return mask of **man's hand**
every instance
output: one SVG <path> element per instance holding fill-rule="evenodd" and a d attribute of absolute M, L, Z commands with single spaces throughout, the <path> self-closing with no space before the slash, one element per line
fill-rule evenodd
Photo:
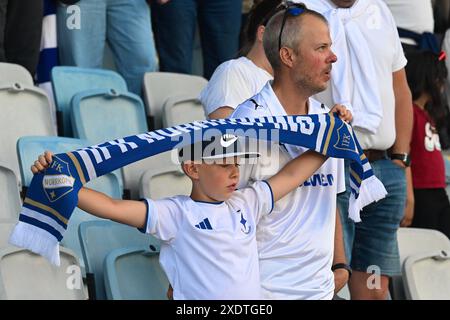
<path fill-rule="evenodd" d="M 347 109 L 344 105 L 339 104 L 335 104 L 331 110 L 329 111 L 332 113 L 338 113 L 340 119 L 348 123 L 352 121 L 353 117 L 351 111 Z"/>
<path fill-rule="evenodd" d="M 401 227 L 407 227 L 411 225 L 414 215 L 414 205 L 415 203 L 414 198 L 414 194 L 412 180 L 411 167 L 407 167 L 405 172 L 406 176 L 407 190 L 406 199 L 406 203 L 404 212 L 404 216 L 400 224 Z"/>

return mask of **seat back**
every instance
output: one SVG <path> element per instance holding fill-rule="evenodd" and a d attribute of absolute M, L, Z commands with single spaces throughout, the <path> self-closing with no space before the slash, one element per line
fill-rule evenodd
<path fill-rule="evenodd" d="M 181 170 L 180 166 L 172 165 L 167 165 L 164 167 L 156 167 L 148 170 L 142 175 L 140 185 L 140 196 L 145 198 L 160 199 L 171 196 L 180 195 L 189 195 L 192 188 L 192 182 Z"/>
<path fill-rule="evenodd" d="M 205 78 L 198 76 L 165 72 L 149 72 L 144 74 L 144 96 L 147 115 L 152 116 L 155 124 L 155 129 L 163 128 L 162 116 L 163 118 L 163 106 L 167 99 L 173 96 L 186 94 L 192 97 L 198 97 L 202 89 L 206 86 L 207 82 Z"/>
<path fill-rule="evenodd" d="M 14 171 L 17 176 L 20 176 L 20 172 L 16 150 L 16 145 L 17 141 L 20 137 L 33 135 L 38 136 L 45 136 L 56 135 L 52 121 L 52 117 L 50 103 L 46 94 L 43 90 L 33 87 L 22 86 L 20 83 L 13 86 L 0 88 L 0 108 L 2 114 L 0 118 L 0 145 L 2 145 L 2 151 L 0 154 L 0 162 L 4 163 Z"/>
<path fill-rule="evenodd" d="M 33 80 L 31 75 L 22 65 L 8 63 L 0 62 L 0 87 L 8 85 L 12 85 L 16 83 L 22 84 L 22 85 L 31 87 L 34 86 Z"/>
<path fill-rule="evenodd" d="M 418 254 L 407 257 L 403 266 L 405 289 L 407 299 L 416 300 L 450 300 L 450 251 L 446 250 Z"/>
<path fill-rule="evenodd" d="M 140 183 L 142 175 L 148 170 L 154 168 L 158 168 L 162 167 L 167 166 L 168 163 L 172 163 L 171 155 L 171 151 L 161 153 L 148 158 L 143 159 L 139 161 L 133 163 L 121 168 L 122 176 L 123 176 L 124 188 L 125 189 L 129 190 L 131 199 L 140 199 Z M 163 186 L 159 186 L 162 188 Z M 164 186 L 165 188 L 168 186 Z"/>
<path fill-rule="evenodd" d="M 4 166 L 0 166 L 0 219 L 0 223 L 6 222 L 8 223 L 13 222 L 17 222 L 19 214 L 21 207 L 21 202 L 19 189 L 17 181 L 18 180 L 14 172 L 10 169 Z"/>
<path fill-rule="evenodd" d="M 163 126 L 168 127 L 200 120 L 205 120 L 206 118 L 203 107 L 200 101 L 195 97 L 187 95 L 178 95 L 170 97 L 165 101 L 163 108 Z"/>
<path fill-rule="evenodd" d="M 134 94 L 126 93 L 119 94 L 116 90 L 97 89 L 83 92 L 75 95 L 72 101 L 72 123 L 75 136 L 80 138 L 89 140 L 93 144 L 101 143 L 112 140 L 149 131 L 146 124 L 144 107 L 140 98 Z"/>
<path fill-rule="evenodd" d="M 144 247 L 156 252 L 159 252 L 160 247 L 159 240 L 147 234 L 143 234 L 136 229 L 131 227 L 110 221 L 85 221 L 80 224 L 79 230 L 79 234 L 83 256 L 87 273 L 93 274 L 95 285 L 95 294 L 97 299 L 102 300 L 106 298 L 104 283 L 104 272 L 103 268 L 105 258 L 109 252 L 115 249 L 134 246 L 139 246 Z"/>
<path fill-rule="evenodd" d="M 76 258 L 70 250 L 64 248 L 60 248 L 61 266 L 57 267 L 52 265 L 44 258 L 27 250 L 10 247 L 0 248 L 0 299 L 17 300 L 15 299 L 52 300 L 83 300 L 88 298 L 84 288 L 78 262 Z"/>
<path fill-rule="evenodd" d="M 38 157 L 39 155 L 43 154 L 45 150 L 52 151 L 54 154 L 67 152 L 89 146 L 89 142 L 85 140 L 71 138 L 52 136 L 26 136 L 20 138 L 17 142 L 17 152 L 20 168 L 22 183 L 25 186 L 29 186 L 33 176 L 30 167 Z"/>
<path fill-rule="evenodd" d="M 72 125 L 70 118 L 70 103 L 75 94 L 88 90 L 97 89 L 113 89 L 120 93 L 128 91 L 125 80 L 117 73 L 109 70 L 86 68 L 60 66 L 52 68 L 52 84 L 55 97 L 57 111 L 61 112 L 62 119 L 63 135 L 69 137 L 73 136 Z"/>
<path fill-rule="evenodd" d="M 105 286 L 108 299 L 117 300 L 167 300 L 166 292 L 169 286 L 169 282 L 164 272 L 159 263 L 159 253 L 150 251 L 144 247 L 134 247 L 130 248 L 124 248 L 113 250 L 106 256 L 104 269 L 105 275 Z"/>
<path fill-rule="evenodd" d="M 427 254 L 441 250 L 450 250 L 450 244 L 448 238 L 440 232 L 436 230 L 417 228 L 399 228 L 397 232 L 397 238 L 399 247 L 400 261 L 402 268 L 404 268 L 404 263 L 408 257 L 420 254 Z M 408 299 L 408 295 L 405 289 L 405 283 L 404 274 L 391 277 L 390 286 L 390 291 L 391 295 L 394 300 L 401 300 Z"/>

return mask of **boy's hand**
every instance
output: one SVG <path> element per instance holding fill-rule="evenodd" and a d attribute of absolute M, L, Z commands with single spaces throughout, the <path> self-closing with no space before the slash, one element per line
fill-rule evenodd
<path fill-rule="evenodd" d="M 31 167 L 31 171 L 35 174 L 43 171 L 47 168 L 52 161 L 52 159 L 53 153 L 49 151 L 45 151 L 45 153 L 44 154 L 39 156 L 38 158 Z"/>
<path fill-rule="evenodd" d="M 329 111 L 332 113 L 338 113 L 341 120 L 342 120 L 348 123 L 352 121 L 353 117 L 351 111 L 347 109 L 344 105 L 338 104 L 337 104 Z"/>

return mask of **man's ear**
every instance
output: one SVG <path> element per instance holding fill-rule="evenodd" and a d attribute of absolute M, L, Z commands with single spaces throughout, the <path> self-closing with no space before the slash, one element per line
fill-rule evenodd
<path fill-rule="evenodd" d="M 262 43 L 263 41 L 263 37 L 265 30 L 265 26 L 261 25 L 259 27 L 258 25 L 256 36 L 257 41 L 258 41 Z"/>
<path fill-rule="evenodd" d="M 294 53 L 292 49 L 291 48 L 283 47 L 282 47 L 279 52 L 281 63 L 289 67 L 292 67 L 295 59 Z"/>

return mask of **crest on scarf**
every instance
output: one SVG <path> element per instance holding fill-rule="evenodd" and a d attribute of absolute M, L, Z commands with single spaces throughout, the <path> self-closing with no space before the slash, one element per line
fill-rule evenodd
<path fill-rule="evenodd" d="M 349 151 L 353 152 L 357 149 L 353 139 L 352 136 L 351 130 L 349 129 L 349 125 L 343 122 L 342 122 L 341 126 L 337 129 L 337 140 L 334 146 L 336 149 Z"/>
<path fill-rule="evenodd" d="M 44 191 L 47 197 L 50 202 L 54 202 L 60 199 L 72 191 L 75 179 L 71 174 L 68 163 L 54 156 L 50 167 L 46 171 L 46 173 L 50 172 L 53 174 L 46 174 L 42 181 Z"/>

